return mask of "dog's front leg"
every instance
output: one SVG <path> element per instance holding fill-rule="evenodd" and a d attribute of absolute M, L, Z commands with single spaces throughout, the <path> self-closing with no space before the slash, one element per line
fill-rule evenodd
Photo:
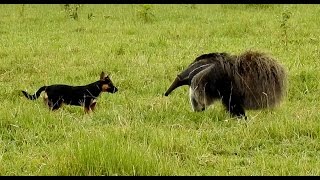
<path fill-rule="evenodd" d="M 92 102 L 89 107 L 91 110 L 92 111 L 94 111 L 96 106 L 96 102 L 97 104 L 96 100 L 92 100 Z"/>
<path fill-rule="evenodd" d="M 90 107 L 88 107 L 84 106 L 84 111 L 87 115 L 88 114 L 92 111 Z"/>
<path fill-rule="evenodd" d="M 86 99 L 84 103 L 84 109 L 85 113 L 90 113 L 92 111 L 91 106 L 91 99 Z"/>

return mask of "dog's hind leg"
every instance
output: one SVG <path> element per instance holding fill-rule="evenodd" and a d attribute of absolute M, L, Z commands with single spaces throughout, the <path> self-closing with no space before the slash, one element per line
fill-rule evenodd
<path fill-rule="evenodd" d="M 48 102 L 49 106 L 49 108 L 53 111 L 57 110 L 61 107 L 63 103 L 63 100 L 64 99 L 61 98 L 57 99 L 49 100 L 49 104 Z"/>
<path fill-rule="evenodd" d="M 45 106 L 50 107 L 49 102 L 50 104 L 47 93 L 45 92 L 43 97 L 43 101 L 45 105 Z"/>

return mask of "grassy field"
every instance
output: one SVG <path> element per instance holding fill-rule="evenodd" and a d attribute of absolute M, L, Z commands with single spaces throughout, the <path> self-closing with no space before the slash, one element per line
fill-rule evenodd
<path fill-rule="evenodd" d="M 181 175 L 320 175 L 320 94 L 319 72 L 320 43 L 320 5 L 141 5 L 70 5 L 68 8 L 62 5 L 1 5 L 0 7 L 0 103 L 0 175 Z M 288 70 L 288 91 L 280 107 L 270 110 L 247 111 L 248 121 L 229 118 L 219 101 L 202 113 L 193 113 L 189 101 L 187 86 L 176 89 L 169 97 L 163 97 L 164 93 L 179 72 L 192 62 L 199 55 L 211 52 L 226 52 L 238 55 L 248 49 L 259 50 L 270 54 L 278 59 Z M 66 106 L 55 112 L 50 112 L 44 105 L 41 98 L 36 101 L 30 101 L 21 95 L 20 90 L 26 90 L 33 94 L 40 86 L 59 83 L 75 85 L 82 85 L 97 81 L 102 70 L 109 73 L 113 82 L 120 90 L 114 94 L 104 94 L 99 98 L 96 113 L 85 115 L 82 107 Z"/>

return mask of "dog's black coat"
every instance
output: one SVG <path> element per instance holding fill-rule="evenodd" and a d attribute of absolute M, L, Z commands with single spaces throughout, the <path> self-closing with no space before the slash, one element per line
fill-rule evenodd
<path fill-rule="evenodd" d="M 31 95 L 25 91 L 21 91 L 28 99 L 32 100 L 36 100 L 40 95 L 42 91 L 45 91 L 44 100 L 46 104 L 52 110 L 56 110 L 60 108 L 62 104 L 65 104 L 79 106 L 84 106 L 85 112 L 89 112 L 90 110 L 94 110 L 96 103 L 97 99 L 102 92 L 107 92 L 114 93 L 118 91 L 117 87 L 114 86 L 110 78 L 106 76 L 103 71 L 100 76 L 100 80 L 86 85 L 80 86 L 73 86 L 61 84 L 56 84 L 48 86 L 43 86 L 33 95 Z"/>

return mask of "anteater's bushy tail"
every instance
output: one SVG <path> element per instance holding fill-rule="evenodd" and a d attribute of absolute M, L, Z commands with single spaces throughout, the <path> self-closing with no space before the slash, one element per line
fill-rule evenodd
<path fill-rule="evenodd" d="M 41 92 L 45 90 L 47 86 L 43 86 L 33 95 L 30 94 L 25 91 L 23 91 L 21 92 L 25 95 L 24 96 L 31 100 L 35 100 L 40 96 Z"/>
<path fill-rule="evenodd" d="M 245 97 L 243 103 L 245 108 L 250 109 L 255 109 L 272 107 L 277 104 L 281 101 L 285 91 L 286 87 L 286 71 L 275 59 L 268 55 L 263 53 L 251 51 L 247 51 L 235 57 L 233 73 L 233 79 L 239 92 L 237 92 L 241 94 Z"/>

